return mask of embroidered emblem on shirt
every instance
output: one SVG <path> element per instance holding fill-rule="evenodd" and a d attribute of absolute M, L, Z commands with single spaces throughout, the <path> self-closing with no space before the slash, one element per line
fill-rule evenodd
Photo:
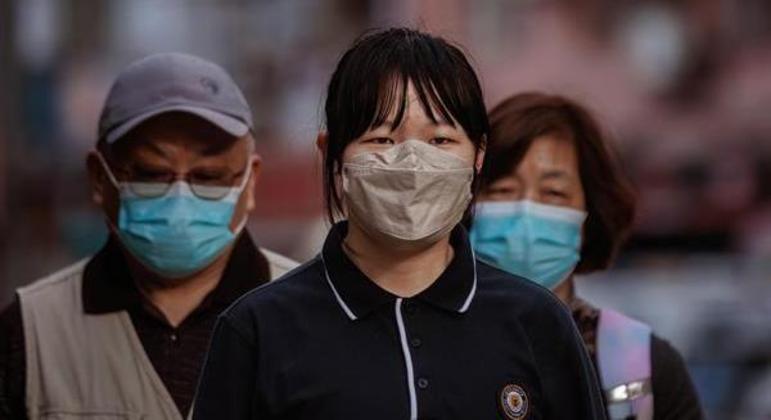
<path fill-rule="evenodd" d="M 522 420 L 526 418 L 528 412 L 529 404 L 527 395 L 521 386 L 510 384 L 504 387 L 500 394 L 500 402 L 502 410 L 508 419 L 513 420 Z"/>

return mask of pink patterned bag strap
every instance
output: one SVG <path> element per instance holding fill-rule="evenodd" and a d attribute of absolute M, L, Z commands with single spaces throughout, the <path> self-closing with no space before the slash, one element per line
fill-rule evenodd
<path fill-rule="evenodd" d="M 612 310 L 602 308 L 599 320 L 597 343 L 597 363 L 608 406 L 608 412 L 610 420 L 623 419 L 653 420 L 653 395 L 651 383 L 651 327 Z"/>

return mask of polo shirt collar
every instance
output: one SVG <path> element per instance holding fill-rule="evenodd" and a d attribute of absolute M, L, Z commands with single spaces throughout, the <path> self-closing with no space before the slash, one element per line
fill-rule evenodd
<path fill-rule="evenodd" d="M 342 221 L 333 226 L 326 239 L 320 257 L 324 267 L 326 279 L 338 303 L 349 318 L 354 320 L 365 316 L 383 304 L 393 302 L 397 297 L 379 286 L 365 275 L 350 259 L 344 251 L 342 243 L 347 233 L 347 221 Z M 440 276 L 426 289 L 412 298 L 452 312 L 463 313 L 469 308 L 475 294 L 477 281 L 475 257 L 464 226 L 458 225 L 453 230 L 450 237 L 450 242 L 454 250 L 454 256 L 450 263 Z"/>
<path fill-rule="evenodd" d="M 84 312 L 90 314 L 102 314 L 130 309 L 144 303 L 144 297 L 131 277 L 127 261 L 119 242 L 114 236 L 110 235 L 106 244 L 86 265 L 83 276 L 82 297 Z M 237 240 L 221 279 L 217 286 L 207 297 L 202 304 L 208 304 L 224 309 L 244 293 L 270 280 L 270 271 L 268 261 L 255 245 L 248 232 L 244 231 Z"/>

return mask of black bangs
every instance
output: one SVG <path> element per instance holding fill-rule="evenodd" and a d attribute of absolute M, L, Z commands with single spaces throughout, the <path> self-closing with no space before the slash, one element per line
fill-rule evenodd
<path fill-rule="evenodd" d="M 409 71 L 414 69 L 402 69 L 393 69 L 390 75 L 386 74 L 382 75 L 378 96 L 374 104 L 374 112 L 369 124 L 365 126 L 361 132 L 353 133 L 353 138 L 359 137 L 366 130 L 378 127 L 389 121 L 392 129 L 396 129 L 402 122 L 407 107 L 407 92 L 409 83 L 412 83 L 421 107 L 432 122 L 436 123 L 440 121 L 450 124 L 454 127 L 458 120 L 454 115 L 460 113 L 450 111 L 442 98 L 448 97 L 448 92 L 443 93 L 438 92 L 432 77 L 427 77 L 422 71 Z M 438 119 L 435 110 L 440 114 Z M 389 119 L 393 114 L 393 120 Z"/>
<path fill-rule="evenodd" d="M 346 146 L 369 129 L 389 123 L 393 129 L 399 126 L 406 112 L 408 86 L 411 82 L 423 110 L 433 122 L 445 122 L 453 126 L 460 125 L 477 148 L 481 148 L 489 130 L 487 115 L 480 84 L 473 69 L 460 49 L 441 38 L 409 28 L 394 28 L 366 34 L 357 40 L 341 58 L 329 84 L 325 106 L 327 136 L 327 148 L 324 161 L 325 193 L 330 214 L 339 208 L 339 198 L 334 186 L 334 175 L 340 171 L 342 155 Z"/>
<path fill-rule="evenodd" d="M 480 86 L 475 74 L 462 52 L 456 47 L 439 38 L 418 31 L 402 28 L 397 28 L 362 36 L 342 58 L 330 82 L 326 105 L 327 128 L 331 141 L 343 147 L 370 128 L 382 125 L 393 115 L 393 129 L 400 124 L 405 112 L 407 85 L 412 82 L 421 106 L 432 121 L 442 120 L 453 125 L 460 124 L 474 143 L 487 132 L 487 120 Z"/>

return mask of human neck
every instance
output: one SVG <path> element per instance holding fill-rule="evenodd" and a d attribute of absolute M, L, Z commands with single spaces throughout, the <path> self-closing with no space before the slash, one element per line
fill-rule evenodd
<path fill-rule="evenodd" d="M 574 276 L 571 274 L 568 278 L 551 291 L 564 303 L 569 306 L 575 297 Z"/>
<path fill-rule="evenodd" d="M 203 301 L 210 292 L 216 288 L 221 279 L 232 251 L 232 247 L 221 255 L 211 264 L 203 270 L 191 276 L 179 279 L 164 279 L 146 269 L 137 262 L 129 263 L 132 276 L 140 291 L 146 298 L 166 319 L 172 327 L 178 327 Z"/>
<path fill-rule="evenodd" d="M 412 248 L 396 248 L 392 245 L 379 242 L 370 237 L 355 223 L 349 221 L 347 234 L 343 241 L 343 249 L 359 269 L 370 279 L 381 288 L 395 295 L 402 297 L 410 297 L 414 296 L 431 286 L 447 267 L 454 255 L 454 251 L 449 242 L 449 235 L 426 247 L 416 249 Z"/>

